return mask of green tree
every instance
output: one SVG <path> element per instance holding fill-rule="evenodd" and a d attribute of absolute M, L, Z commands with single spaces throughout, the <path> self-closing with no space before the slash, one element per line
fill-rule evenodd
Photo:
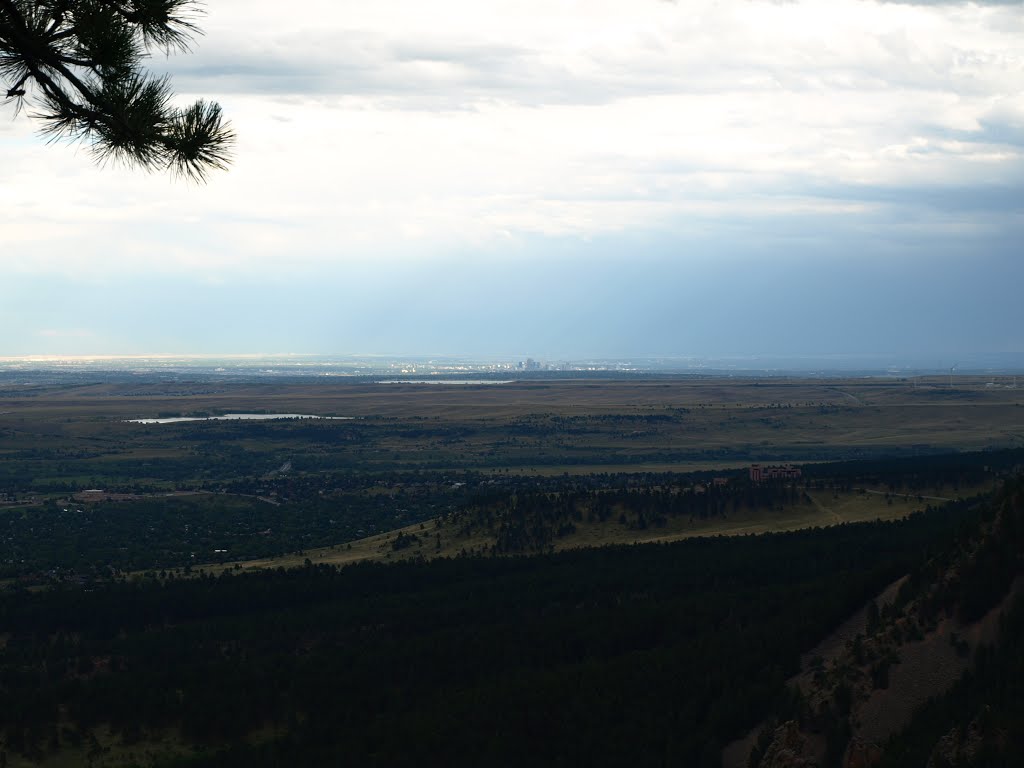
<path fill-rule="evenodd" d="M 234 135 L 218 103 L 200 100 L 187 107 L 174 106 L 169 79 L 145 72 L 141 65 L 152 50 L 185 51 L 199 31 L 193 21 L 199 10 L 196 0 L 0 0 L 0 84 L 3 104 L 13 102 L 18 112 L 28 103 L 34 116 L 42 121 L 44 136 L 87 141 L 100 161 L 116 160 L 149 170 L 167 170 L 201 182 L 210 170 L 227 168 Z"/>

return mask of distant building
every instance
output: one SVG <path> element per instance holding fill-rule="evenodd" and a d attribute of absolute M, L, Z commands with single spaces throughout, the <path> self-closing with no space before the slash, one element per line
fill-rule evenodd
<path fill-rule="evenodd" d="M 752 464 L 749 470 L 750 480 L 755 483 L 759 483 L 771 480 L 784 479 L 789 479 L 793 480 L 801 478 L 801 469 L 790 464 L 763 466 L 759 464 Z"/>

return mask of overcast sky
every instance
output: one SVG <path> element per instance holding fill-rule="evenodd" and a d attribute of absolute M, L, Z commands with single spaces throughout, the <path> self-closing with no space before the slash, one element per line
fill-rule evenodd
<path fill-rule="evenodd" d="M 1018 2 L 912 4 L 847 0 L 825 2 L 469 0 L 304 0 L 290 16 L 269 0 L 210 0 L 194 53 L 151 59 L 152 69 L 169 72 L 181 97 L 220 100 L 239 137 L 235 164 L 203 187 L 115 167 L 97 168 L 83 146 L 44 143 L 33 120 L 0 110 L 0 355 L 273 352 L 475 354 L 546 357 L 669 355 L 868 355 L 941 364 L 967 357 L 1024 363 L 1024 9 Z"/>

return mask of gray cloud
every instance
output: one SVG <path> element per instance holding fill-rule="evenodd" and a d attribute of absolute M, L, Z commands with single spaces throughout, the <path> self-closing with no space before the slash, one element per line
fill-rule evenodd
<path fill-rule="evenodd" d="M 119 279 L 106 293 L 57 276 L 44 282 L 14 278 L 10 300 L 0 307 L 0 341 L 11 354 L 37 352 L 34 328 L 77 328 L 86 317 L 95 334 L 120 352 L 160 351 L 199 352 L 294 350 L 300 338 L 303 352 L 459 353 L 586 356 L 674 355 L 844 355 L 872 353 L 900 358 L 897 362 L 977 359 L 982 356 L 1014 351 L 1017 366 L 1024 361 L 1019 331 L 1024 309 L 1016 294 L 1024 273 L 1013 242 L 991 238 L 969 241 L 933 236 L 904 253 L 872 238 L 809 232 L 761 229 L 744 238 L 723 238 L 711 246 L 635 234 L 591 241 L 523 241 L 499 259 L 436 259 L 395 270 L 389 264 L 319 271 L 316 275 L 242 275 L 228 285 L 208 285 L 184 277 L 162 280 L 160 301 L 152 301 L 152 287 L 143 280 Z M 83 340 L 80 351 L 96 353 L 94 342 Z M 55 351 L 67 352 L 70 344 L 53 342 Z"/>
<path fill-rule="evenodd" d="M 278 35 L 262 41 L 225 37 L 191 55 L 170 58 L 166 64 L 181 91 L 331 98 L 352 96 L 374 98 L 382 108 L 464 109 L 493 100 L 533 107 L 551 105 L 601 105 L 624 99 L 677 94 L 868 93 L 896 89 L 990 95 L 993 86 L 977 69 L 1018 70 L 1019 46 L 1007 41 L 1008 50 L 973 51 L 968 42 L 947 41 L 943 47 L 929 43 L 927 51 L 903 32 L 872 36 L 856 46 L 836 46 L 831 39 L 804 39 L 799 50 L 737 27 L 731 17 L 712 14 L 706 23 L 670 26 L 621 46 L 595 44 L 569 52 L 524 38 L 513 44 L 461 37 L 418 39 L 359 29 L 332 28 Z M 1024 17 L 1009 10 L 1023 3 L 995 2 L 1007 10 L 997 18 L 977 21 L 1012 42 L 1015 28 L 1024 32 Z"/>
<path fill-rule="evenodd" d="M 854 202 L 882 203 L 900 210 L 911 208 L 925 208 L 944 213 L 975 214 L 981 212 L 996 214 L 1011 213 L 1024 213 L 1024 182 L 1014 184 L 967 185 L 946 187 L 938 186 L 823 184 L 803 186 L 801 192 L 815 198 Z"/>
<path fill-rule="evenodd" d="M 882 4 L 916 6 L 943 6 L 966 5 L 970 4 L 982 6 L 1024 6 L 1024 0 L 875 0 Z"/>

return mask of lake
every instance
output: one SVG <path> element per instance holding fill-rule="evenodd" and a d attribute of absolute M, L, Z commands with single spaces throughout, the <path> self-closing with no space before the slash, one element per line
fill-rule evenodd
<path fill-rule="evenodd" d="M 199 417 L 145 418 L 128 420 L 129 423 L 150 424 L 158 424 L 220 420 L 261 420 L 294 419 L 343 420 L 350 420 L 355 417 L 339 416 L 324 416 L 304 414 L 279 413 L 271 414 L 238 413 L 217 416 Z"/>

